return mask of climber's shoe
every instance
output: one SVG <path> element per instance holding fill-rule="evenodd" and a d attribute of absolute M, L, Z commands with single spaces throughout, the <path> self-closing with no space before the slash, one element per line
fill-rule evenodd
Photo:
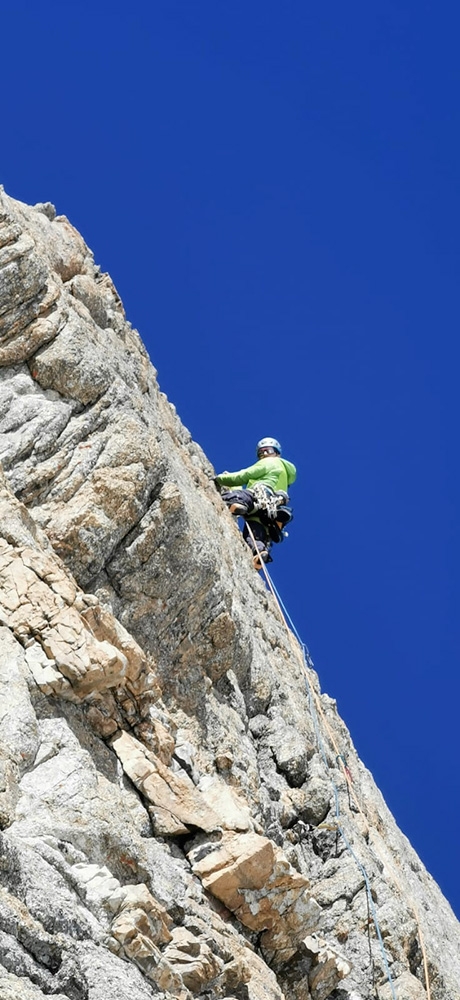
<path fill-rule="evenodd" d="M 231 514 L 244 516 L 249 511 L 246 505 L 238 502 L 234 502 L 229 506 L 229 510 Z"/>
<path fill-rule="evenodd" d="M 263 549 L 253 556 L 253 565 L 256 570 L 261 570 L 263 563 L 272 562 L 271 558 L 267 549 Z"/>

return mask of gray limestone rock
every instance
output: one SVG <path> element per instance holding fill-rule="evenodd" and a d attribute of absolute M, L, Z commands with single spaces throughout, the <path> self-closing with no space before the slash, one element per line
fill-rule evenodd
<path fill-rule="evenodd" d="M 426 952 L 432 1000 L 460 1000 L 460 928 L 446 901 L 392 818 L 369 773 L 360 762 L 333 700 L 321 694 L 317 676 L 283 622 L 212 482 L 213 469 L 162 392 L 138 334 L 131 328 L 110 278 L 100 272 L 78 232 L 47 203 L 29 207 L 0 194 L 0 460 L 0 768 L 0 1000 L 114 1000 L 221 998 L 246 1000 L 367 1000 L 372 994 L 383 1000 L 420 1000 L 427 995 L 423 956 Z M 374 915 L 383 939 L 383 953 L 373 922 Z M 342 756 L 354 777 L 349 787 Z"/>

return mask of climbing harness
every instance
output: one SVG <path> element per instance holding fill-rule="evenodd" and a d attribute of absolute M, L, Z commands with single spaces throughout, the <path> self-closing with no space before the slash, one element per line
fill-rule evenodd
<path fill-rule="evenodd" d="M 252 513 L 264 511 L 269 519 L 275 520 L 279 505 L 275 493 L 267 487 L 260 483 L 255 483 L 249 491 L 252 495 L 254 500 L 254 507 Z"/>
<path fill-rule="evenodd" d="M 285 527 L 293 519 L 293 513 L 289 505 L 289 495 L 284 491 L 274 491 L 264 483 L 256 483 L 250 488 L 225 490 L 221 495 L 231 513 L 244 518 L 246 525 L 251 517 L 262 524 L 264 531 L 264 538 L 257 539 L 261 544 L 265 553 L 262 557 L 256 555 L 254 565 L 256 569 L 260 570 L 261 558 L 268 562 L 272 561 L 269 553 L 272 543 L 280 543 L 287 534 Z M 255 552 L 262 551 L 257 543 L 255 547 Z M 246 540 L 249 533 L 245 528 L 244 536 Z M 251 531 L 251 537 L 255 532 Z"/>
<path fill-rule="evenodd" d="M 222 495 L 225 503 L 229 506 L 232 513 L 240 514 L 245 517 L 256 514 L 260 514 L 264 524 L 274 523 L 278 522 L 284 527 L 293 517 L 292 509 L 288 506 L 289 502 L 289 495 L 284 491 L 274 492 L 270 487 L 262 483 L 255 483 L 251 488 L 239 489 L 225 489 Z M 232 511 L 232 506 L 237 508 Z"/>
<path fill-rule="evenodd" d="M 328 723 L 319 697 L 311 685 L 308 674 L 314 667 L 308 648 L 303 641 L 276 588 L 264 563 L 262 569 L 269 589 L 272 595 L 280 617 L 285 627 L 292 646 L 304 669 L 307 698 L 320 754 L 329 773 L 335 800 L 335 822 L 334 827 L 340 834 L 347 849 L 362 874 L 365 884 L 368 910 L 371 914 L 381 952 L 383 965 L 393 1000 L 397 999 L 373 899 L 369 877 L 365 867 L 356 855 L 344 830 L 341 820 L 339 793 L 336 783 L 331 773 L 333 765 L 328 758 L 319 722 L 319 715 L 335 752 L 335 763 L 339 764 L 346 781 L 351 813 L 351 798 L 354 802 L 365 824 L 366 830 L 365 836 L 370 836 L 370 828 L 353 787 L 353 779 L 344 754 L 339 751 L 332 730 Z M 411 898 L 409 902 L 415 918 L 422 955 L 427 1000 L 431 1000 L 431 993 L 426 952 L 417 909 Z M 371 948 L 369 927 L 368 925 L 369 946 L 372 963 L 373 988 L 375 994 L 375 972 Z M 396 886 L 403 896 L 403 890 L 394 871 L 392 875 Z M 248 525 L 249 535 L 255 540 L 249 524 Z M 295 645 L 292 640 L 294 634 L 299 645 Z M 378 854 L 377 846 L 373 844 L 372 849 Z M 329 828 L 329 824 L 324 824 L 324 828 Z"/>

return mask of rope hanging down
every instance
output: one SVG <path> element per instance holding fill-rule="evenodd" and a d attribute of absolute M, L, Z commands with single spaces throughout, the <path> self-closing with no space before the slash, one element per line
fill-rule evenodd
<path fill-rule="evenodd" d="M 302 639 L 269 574 L 265 563 L 261 560 L 262 567 L 268 587 L 272 595 L 294 651 L 302 665 L 304 672 L 308 703 L 315 731 L 318 748 L 329 773 L 333 770 L 325 748 L 318 718 L 319 714 L 335 752 L 335 760 L 341 767 L 347 786 L 350 804 L 352 797 L 365 824 L 367 834 L 371 833 L 369 826 L 353 787 L 351 774 L 343 754 L 339 751 L 332 731 L 327 721 L 319 698 L 309 682 L 308 670 L 314 668 L 308 648 Z M 335 781 L 330 773 L 335 803 L 335 826 L 340 834 L 347 849 L 361 872 L 365 883 L 368 908 L 370 910 L 380 948 L 385 972 L 393 1000 L 397 999 L 373 899 L 369 877 L 365 867 L 355 853 L 346 835 L 341 822 L 339 794 Z M 431 1000 L 431 995 L 426 952 L 416 906 L 411 899 L 410 903 L 417 926 L 423 962 L 427 1000 Z M 250 536 L 256 549 L 256 542 L 250 524 L 246 521 Z M 292 633 L 297 639 L 300 649 L 292 643 Z M 402 894 L 402 889 L 397 878 L 393 875 L 395 881 Z"/>
<path fill-rule="evenodd" d="M 327 722 L 319 699 L 309 682 L 307 669 L 314 669 L 314 665 L 307 647 L 303 642 L 296 627 L 267 571 L 266 575 L 272 593 L 280 611 L 284 624 L 288 621 L 298 641 L 303 653 L 303 663 L 305 670 L 305 677 L 307 692 L 315 701 L 323 722 L 335 749 L 336 745 L 332 732 Z M 431 992 L 427 956 L 417 907 L 411 897 L 408 902 L 412 910 L 417 928 L 423 964 L 427 1000 L 431 1000 Z M 348 790 L 350 791 L 351 776 L 342 755 L 339 755 L 345 777 L 348 783 Z M 402 896 L 407 895 L 394 871 L 392 873 L 395 884 Z M 369 834 L 371 832 L 357 798 L 353 790 L 353 798 L 358 806 L 358 810 L 365 821 Z M 377 846 L 373 844 L 373 850 L 378 854 Z M 385 859 L 380 858 L 383 864 Z"/>

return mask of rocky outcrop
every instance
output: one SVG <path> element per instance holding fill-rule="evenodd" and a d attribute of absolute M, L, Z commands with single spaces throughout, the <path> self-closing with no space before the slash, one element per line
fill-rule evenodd
<path fill-rule="evenodd" d="M 423 1000 L 450 1000 L 460 999 L 460 929 L 446 901 L 395 824 L 370 776 L 358 758 L 333 700 L 321 694 L 316 673 L 285 626 L 210 478 L 213 470 L 160 390 L 144 347 L 128 323 L 110 278 L 100 273 L 81 237 L 50 205 L 26 206 L 0 195 L 0 456 L 4 471 L 0 484 L 0 999 L 143 1000 L 153 997 L 295 1000 Z"/>
<path fill-rule="evenodd" d="M 244 926 L 261 933 L 260 941 L 261 952 L 275 967 L 284 964 L 296 953 L 308 930 L 314 930 L 319 925 L 321 908 L 308 891 L 309 883 L 307 879 L 292 868 L 282 851 L 268 838 L 252 833 L 242 835 L 228 834 L 216 845 L 207 848 L 204 858 L 201 845 L 197 850 L 197 861 L 193 849 L 189 856 L 192 861 L 192 870 L 201 878 L 203 886 L 224 903 L 237 917 Z"/>

